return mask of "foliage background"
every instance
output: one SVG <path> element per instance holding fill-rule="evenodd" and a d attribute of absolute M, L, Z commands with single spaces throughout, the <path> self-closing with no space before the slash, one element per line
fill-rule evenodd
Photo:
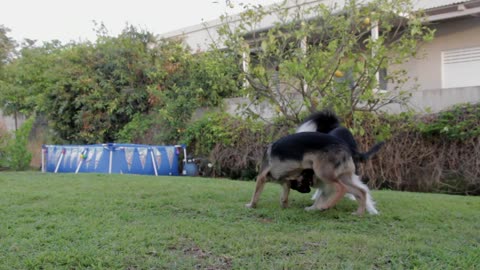
<path fill-rule="evenodd" d="M 31 40 L 23 45 L 14 58 L 5 60 L 6 64 L 1 70 L 0 83 L 0 103 L 5 114 L 41 115 L 47 119 L 52 132 L 50 139 L 53 143 L 71 143 L 78 144 L 120 141 L 139 141 L 151 124 L 159 129 L 149 143 L 171 143 L 179 140 L 179 130 L 183 130 L 196 109 L 203 106 L 220 106 L 223 98 L 234 95 L 239 86 L 236 79 L 237 66 L 234 57 L 225 53 L 219 55 L 215 52 L 194 53 L 179 41 L 157 40 L 153 34 L 129 25 L 116 37 L 106 36 L 107 31 L 101 24 L 97 30 L 98 37 L 96 42 L 85 42 L 64 44 L 54 41 L 39 45 Z"/>

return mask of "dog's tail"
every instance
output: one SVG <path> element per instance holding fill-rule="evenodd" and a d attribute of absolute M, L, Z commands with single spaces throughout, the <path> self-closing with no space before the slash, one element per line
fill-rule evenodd
<path fill-rule="evenodd" d="M 364 153 L 356 153 L 354 156 L 355 160 L 359 161 L 360 162 L 364 162 L 371 158 L 371 156 L 372 156 L 378 152 L 384 144 L 386 142 L 380 142 L 376 144 L 370 149 L 370 150 Z"/>
<path fill-rule="evenodd" d="M 305 119 L 301 125 L 297 127 L 296 133 L 303 132 L 318 132 L 327 133 L 336 128 L 340 125 L 340 121 L 336 114 L 330 110 L 323 110 L 312 114 Z"/>

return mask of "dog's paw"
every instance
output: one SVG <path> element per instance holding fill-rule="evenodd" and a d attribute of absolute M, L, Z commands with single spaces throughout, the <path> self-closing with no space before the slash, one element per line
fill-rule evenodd
<path fill-rule="evenodd" d="M 312 211 L 317 209 L 313 206 L 311 206 L 303 208 L 307 211 Z"/>
<path fill-rule="evenodd" d="M 251 203 L 249 203 L 244 205 L 246 206 L 244 207 L 249 208 L 255 208 L 255 204 Z"/>
<path fill-rule="evenodd" d="M 318 208 L 314 205 L 310 206 L 305 208 L 306 211 L 324 211 L 328 209 L 323 208 Z"/>

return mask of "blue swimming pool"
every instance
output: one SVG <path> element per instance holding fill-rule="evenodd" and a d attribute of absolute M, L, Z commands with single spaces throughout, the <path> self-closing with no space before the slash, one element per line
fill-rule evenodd
<path fill-rule="evenodd" d="M 186 147 L 182 145 L 165 146 L 134 144 L 122 144 L 111 143 L 107 144 L 79 145 L 42 145 L 42 172 L 67 173 L 102 173 L 137 174 L 160 175 L 178 175 L 182 174 L 180 169 L 186 155 Z"/>

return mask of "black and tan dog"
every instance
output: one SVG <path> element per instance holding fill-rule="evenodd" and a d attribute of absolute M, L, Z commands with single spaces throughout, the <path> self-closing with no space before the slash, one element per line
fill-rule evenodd
<path fill-rule="evenodd" d="M 356 168 L 356 172 L 358 175 L 358 167 L 359 163 L 364 162 L 371 158 L 374 154 L 380 150 L 384 143 L 385 142 L 380 142 L 374 145 L 370 150 L 365 153 L 361 153 L 358 148 L 358 145 L 349 129 L 340 125 L 340 120 L 336 114 L 329 110 L 323 110 L 312 114 L 305 119 L 299 126 L 296 131 L 296 133 L 305 132 L 319 132 L 331 135 L 340 139 L 347 145 L 354 155 L 353 157 Z"/>
<path fill-rule="evenodd" d="M 270 145 L 265 156 L 260 173 L 257 177 L 255 190 L 251 200 L 246 206 L 250 208 L 256 207 L 261 193 L 268 179 L 272 179 L 282 184 L 283 188 L 281 203 L 283 207 L 288 206 L 288 195 L 290 190 L 292 179 L 298 179 L 305 170 L 313 170 L 315 176 L 312 180 L 312 186 L 317 187 L 327 187 L 331 196 L 319 196 L 312 206 L 306 208 L 306 210 L 324 210 L 332 207 L 348 192 L 354 195 L 359 205 L 356 214 L 362 215 L 366 210 L 373 215 L 378 213 L 371 198 L 368 187 L 361 182 L 359 178 L 355 173 L 355 166 L 352 156 L 359 154 L 351 151 L 344 141 L 331 135 L 325 134 L 318 132 L 302 132 L 289 135 L 282 138 Z"/>
<path fill-rule="evenodd" d="M 349 129 L 340 125 L 340 121 L 337 115 L 332 111 L 327 109 L 312 114 L 305 119 L 299 126 L 296 131 L 297 133 L 304 132 L 319 132 L 331 135 L 340 139 L 347 145 L 353 154 L 352 156 L 355 166 L 355 173 L 359 175 L 359 164 L 364 162 L 371 158 L 376 153 L 380 150 L 384 143 L 385 142 L 380 142 L 374 145 L 369 151 L 362 153 L 358 150 L 358 145 Z M 292 181 L 294 188 L 303 193 L 301 190 L 306 190 L 305 186 L 310 184 L 312 182 L 311 177 L 313 177 L 313 172 L 306 169 L 298 179 Z M 312 199 L 315 199 L 319 196 L 321 196 L 322 190 L 321 189 L 317 189 Z M 324 194 L 328 193 L 328 188 L 325 189 Z M 353 199 L 355 197 L 348 196 Z"/>

